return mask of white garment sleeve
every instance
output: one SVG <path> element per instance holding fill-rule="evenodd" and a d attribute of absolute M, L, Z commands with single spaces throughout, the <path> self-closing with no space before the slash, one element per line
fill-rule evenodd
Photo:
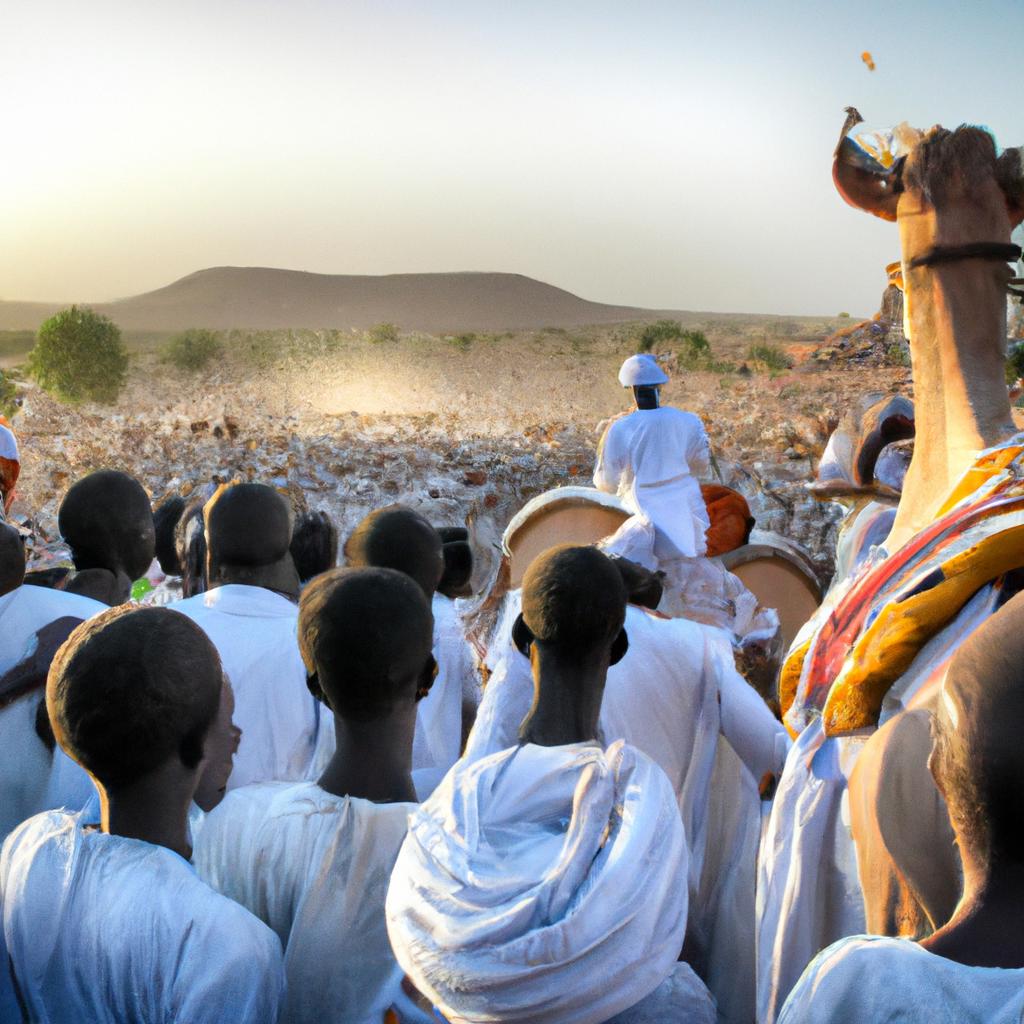
<path fill-rule="evenodd" d="M 760 781 L 767 772 L 780 776 L 791 742 L 784 727 L 774 716 L 761 698 L 736 670 L 728 640 L 723 636 L 722 641 L 708 641 L 713 644 L 712 660 L 716 667 L 719 693 L 721 732 L 748 769 L 755 780 Z"/>
<path fill-rule="evenodd" d="M 605 430 L 599 443 L 593 479 L 594 486 L 600 491 L 613 494 L 617 493 L 622 475 L 626 467 L 625 455 L 615 437 L 615 428 L 619 420 L 615 419 Z"/>
<path fill-rule="evenodd" d="M 510 647 L 496 667 L 484 691 L 473 728 L 469 735 L 463 757 L 468 763 L 519 744 L 519 728 L 532 706 L 534 691 L 530 663 L 526 658 Z"/>
<path fill-rule="evenodd" d="M 687 451 L 687 462 L 691 475 L 698 478 L 706 475 L 709 469 L 710 461 L 710 443 L 705 429 L 698 417 L 695 431 Z"/>

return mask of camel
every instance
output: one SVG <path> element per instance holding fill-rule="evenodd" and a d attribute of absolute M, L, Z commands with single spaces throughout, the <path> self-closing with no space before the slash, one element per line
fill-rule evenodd
<path fill-rule="evenodd" d="M 892 526 L 883 548 L 835 586 L 791 647 L 779 684 L 787 724 L 796 737 L 766 830 L 759 883 L 759 1021 L 773 1021 L 805 965 L 816 953 L 840 937 L 865 931 L 868 923 L 917 931 L 948 911 L 949 880 L 929 878 L 913 860 L 931 843 L 948 841 L 924 765 L 921 717 L 898 721 L 913 697 L 925 702 L 961 641 L 997 606 L 1006 590 L 1000 577 L 1024 564 L 1024 445 L 1006 443 L 1014 432 L 1005 383 L 1007 263 L 1020 255 L 1009 234 L 1024 217 L 1024 172 L 1019 149 L 998 154 L 990 134 L 978 128 L 898 130 L 901 153 L 850 137 L 861 116 L 851 108 L 834 156 L 833 177 L 841 196 L 851 205 L 899 225 L 905 297 L 905 332 L 909 338 L 915 389 L 915 446 Z M 875 906 L 866 914 L 857 861 L 865 875 L 873 873 Z M 902 820 L 932 834 L 897 838 L 900 806 L 914 805 Z M 910 735 L 905 772 L 891 770 L 897 740 Z M 854 851 L 850 817 L 864 846 Z M 856 770 L 859 789 L 847 793 L 848 781 Z M 898 724 L 875 732 L 890 717 Z"/>

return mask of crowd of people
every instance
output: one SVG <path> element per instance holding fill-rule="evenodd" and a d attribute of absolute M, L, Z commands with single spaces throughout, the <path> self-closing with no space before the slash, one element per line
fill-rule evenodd
<path fill-rule="evenodd" d="M 272 486 L 237 482 L 151 503 L 141 483 L 122 471 L 98 470 L 71 485 L 60 504 L 59 524 L 73 567 L 27 574 L 24 542 L 16 526 L 0 521 L 0 1020 L 15 1022 L 276 1022 L 579 1024 L 753 1021 L 756 854 L 766 807 L 792 747 L 784 727 L 736 670 L 729 636 L 715 627 L 660 614 L 662 576 L 595 546 L 556 545 L 532 561 L 489 642 L 487 684 L 452 597 L 468 593 L 473 554 L 464 528 L 437 529 L 421 512 L 397 504 L 370 513 L 344 541 L 323 512 L 298 514 Z M 931 767 L 946 802 L 963 867 L 963 895 L 951 919 L 922 943 L 853 935 L 814 958 L 782 1008 L 779 1021 L 1017 1020 L 1024 1001 L 1024 956 L 1018 924 L 1024 852 L 1015 816 L 1024 720 L 1024 594 L 996 612 L 958 652 L 942 689 Z M 667 464 L 631 492 L 635 516 L 693 497 L 692 480 L 664 480 Z M 603 445 L 598 473 L 613 490 L 612 467 L 653 442 L 633 439 Z M 703 530 L 691 524 L 662 540 L 699 558 Z M 704 464 L 708 446 L 688 420 L 665 419 Z M 148 574 L 167 577 L 157 589 L 133 601 L 133 584 Z M 659 409 L 657 399 L 636 382 L 639 411 Z"/>

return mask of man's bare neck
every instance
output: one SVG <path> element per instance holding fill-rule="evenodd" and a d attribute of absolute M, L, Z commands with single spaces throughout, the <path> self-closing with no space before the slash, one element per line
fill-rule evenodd
<path fill-rule="evenodd" d="M 318 785 L 327 792 L 340 797 L 349 796 L 379 803 L 416 802 L 416 794 L 411 772 L 412 734 L 415 724 L 415 710 L 413 706 L 410 725 L 409 714 L 401 714 L 370 722 L 351 722 L 335 715 L 336 751 L 318 781 Z"/>

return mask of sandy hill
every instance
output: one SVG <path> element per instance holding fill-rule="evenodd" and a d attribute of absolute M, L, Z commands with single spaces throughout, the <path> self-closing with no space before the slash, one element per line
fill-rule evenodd
<path fill-rule="evenodd" d="M 641 319 L 672 312 L 596 303 L 523 275 L 504 273 L 442 273 L 375 276 L 330 275 L 266 268 L 217 267 L 198 271 L 161 289 L 109 303 L 88 304 L 113 319 L 124 331 L 174 331 L 194 326 L 213 328 L 366 328 L 382 321 L 395 322 L 401 329 L 440 332 L 460 330 L 480 331 L 592 325 Z M 56 304 L 0 302 L 0 329 L 35 329 L 42 319 L 60 307 Z"/>

